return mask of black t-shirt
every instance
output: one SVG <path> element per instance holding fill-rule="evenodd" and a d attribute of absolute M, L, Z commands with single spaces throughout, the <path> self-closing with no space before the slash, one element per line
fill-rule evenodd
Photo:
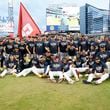
<path fill-rule="evenodd" d="M 87 66 L 88 64 L 89 68 L 93 68 L 93 66 L 95 62 L 93 60 L 89 61 L 91 60 L 87 61 Z"/>
<path fill-rule="evenodd" d="M 98 44 L 94 41 L 88 41 L 88 48 L 90 49 L 91 46 L 97 46 Z"/>
<path fill-rule="evenodd" d="M 51 71 L 62 71 L 62 63 L 58 62 L 52 62 L 50 66 Z"/>
<path fill-rule="evenodd" d="M 77 48 L 79 48 L 79 40 L 77 39 L 75 40 L 73 40 L 74 46 Z"/>
<path fill-rule="evenodd" d="M 59 45 L 57 41 L 50 41 L 49 45 L 50 51 L 53 55 L 54 54 L 58 53 L 58 47 Z"/>
<path fill-rule="evenodd" d="M 69 56 L 75 56 L 76 54 L 76 50 L 74 44 L 73 43 L 69 45 L 71 46 L 68 48 L 68 52 Z"/>
<path fill-rule="evenodd" d="M 6 48 L 6 52 L 7 54 L 11 54 L 12 53 L 14 48 L 13 43 L 6 42 L 5 44 L 4 44 Z"/>
<path fill-rule="evenodd" d="M 105 64 L 102 62 L 98 63 L 94 63 L 93 67 L 93 71 L 92 69 L 93 73 L 96 71 L 96 73 L 103 73 L 105 68 L 107 68 Z"/>
<path fill-rule="evenodd" d="M 19 43 L 15 42 L 13 43 L 14 49 L 17 48 L 19 49 Z"/>
<path fill-rule="evenodd" d="M 70 64 L 68 63 L 64 64 L 63 63 L 63 68 L 64 72 L 67 72 L 70 68 Z"/>
<path fill-rule="evenodd" d="M 22 57 L 21 52 L 17 51 L 18 52 L 14 51 L 12 54 L 14 55 L 16 60 L 19 61 Z"/>
<path fill-rule="evenodd" d="M 17 68 L 17 61 L 16 60 L 10 61 L 12 60 L 7 60 L 5 64 L 6 67 L 11 69 L 16 65 Z"/>
<path fill-rule="evenodd" d="M 60 51 L 60 52 L 65 53 L 66 51 L 67 46 L 67 42 L 66 41 L 62 41 L 59 43 Z"/>
<path fill-rule="evenodd" d="M 35 47 L 35 43 L 32 41 L 29 41 L 28 44 L 27 42 L 28 48 L 31 53 L 32 55 L 33 53 L 33 48 Z"/>
<path fill-rule="evenodd" d="M 49 47 L 49 41 L 45 41 L 44 43 L 44 47 Z"/>
<path fill-rule="evenodd" d="M 35 43 L 36 53 L 39 55 L 43 55 L 44 53 L 44 43 L 42 41 L 38 41 Z"/>
<path fill-rule="evenodd" d="M 19 48 L 20 53 L 25 54 L 26 52 L 26 44 L 21 44 L 20 43 Z"/>
<path fill-rule="evenodd" d="M 108 49 L 108 42 L 104 41 L 102 41 L 99 43 L 99 47 L 103 46 L 104 47 L 107 49 Z"/>
<path fill-rule="evenodd" d="M 38 68 L 44 68 L 45 69 L 47 65 L 47 62 L 39 62 L 38 60 L 38 64 L 35 66 Z"/>
<path fill-rule="evenodd" d="M 76 60 L 74 63 L 76 68 L 82 67 L 82 65 L 83 61 L 80 59 Z"/>
<path fill-rule="evenodd" d="M 44 52 L 47 52 L 46 48 L 49 48 L 49 41 L 44 41 Z"/>
<path fill-rule="evenodd" d="M 79 44 L 81 48 L 81 52 L 82 50 L 86 50 L 87 52 L 88 48 L 88 44 L 87 40 L 80 40 Z"/>
<path fill-rule="evenodd" d="M 29 68 L 31 64 L 31 61 L 27 62 L 23 59 L 21 63 L 23 63 L 21 65 L 23 66 L 21 67 L 22 69 Z"/>
<path fill-rule="evenodd" d="M 87 59 L 86 55 L 81 55 L 80 58 L 84 64 L 87 60 Z"/>
<path fill-rule="evenodd" d="M 36 58 L 32 58 L 31 62 L 31 66 L 37 66 L 38 64 L 38 59 Z"/>
<path fill-rule="evenodd" d="M 90 56 L 91 56 L 95 57 L 96 55 L 96 50 L 90 50 L 88 54 Z"/>
<path fill-rule="evenodd" d="M 97 55 L 101 60 L 102 61 L 105 63 L 110 56 L 110 53 L 107 51 L 103 52 L 98 52 Z"/>

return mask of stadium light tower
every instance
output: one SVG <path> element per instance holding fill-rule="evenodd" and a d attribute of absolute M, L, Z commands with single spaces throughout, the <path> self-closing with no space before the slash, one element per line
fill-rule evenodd
<path fill-rule="evenodd" d="M 13 0 L 8 0 L 8 20 L 9 22 L 13 22 L 14 23 L 13 10 Z"/>

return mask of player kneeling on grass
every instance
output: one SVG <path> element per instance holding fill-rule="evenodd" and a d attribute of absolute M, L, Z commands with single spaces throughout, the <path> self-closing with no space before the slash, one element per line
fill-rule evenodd
<path fill-rule="evenodd" d="M 95 62 L 92 69 L 92 73 L 90 73 L 87 80 L 83 80 L 84 83 L 87 84 L 91 84 L 91 82 L 92 82 L 94 78 L 98 78 L 99 79 L 95 81 L 95 84 L 100 84 L 105 80 L 106 80 L 109 75 L 108 72 L 106 64 L 105 64 L 101 61 L 99 57 L 96 57 Z"/>
<path fill-rule="evenodd" d="M 49 76 L 51 81 L 55 83 L 57 83 L 58 81 L 58 83 L 62 82 L 63 78 L 62 65 L 61 61 L 60 61 L 58 56 L 54 56 L 53 60 L 48 69 L 49 69 Z"/>
<path fill-rule="evenodd" d="M 17 61 L 15 60 L 13 55 L 9 55 L 9 59 L 5 61 L 4 67 L 5 69 L 4 70 L 0 75 L 0 77 L 3 77 L 7 74 L 16 74 L 17 70 L 16 71 L 17 65 Z"/>
<path fill-rule="evenodd" d="M 72 64 L 72 60 L 69 59 L 69 60 L 65 58 L 63 60 L 63 73 L 64 77 L 68 82 L 69 84 L 73 84 L 75 81 L 70 77 L 74 76 L 76 81 L 80 81 L 79 80 L 77 73 L 72 70 L 71 68 L 73 65 Z"/>
<path fill-rule="evenodd" d="M 32 59 L 31 58 L 30 67 L 25 69 L 18 74 L 17 77 L 23 76 L 27 76 L 28 74 L 32 72 L 39 77 L 41 77 L 45 76 L 44 73 L 45 68 L 46 66 L 45 57 L 43 56 L 39 57 L 39 59 L 37 59 L 37 55 L 34 55 Z"/>

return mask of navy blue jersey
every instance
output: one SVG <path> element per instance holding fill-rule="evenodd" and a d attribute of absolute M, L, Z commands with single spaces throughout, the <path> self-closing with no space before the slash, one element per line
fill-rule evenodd
<path fill-rule="evenodd" d="M 82 65 L 83 61 L 80 59 L 76 60 L 74 63 L 76 68 L 82 67 Z"/>
<path fill-rule="evenodd" d="M 30 41 L 27 43 L 28 47 L 28 48 L 31 53 L 32 55 L 33 53 L 33 49 L 35 46 L 34 42 L 32 41 Z"/>
<path fill-rule="evenodd" d="M 36 58 L 32 58 L 31 62 L 31 66 L 37 66 L 38 64 L 38 59 Z"/>
<path fill-rule="evenodd" d="M 5 45 L 6 52 L 7 54 L 11 54 L 12 53 L 14 48 L 13 43 L 6 42 Z"/>
<path fill-rule="evenodd" d="M 75 40 L 73 40 L 74 45 L 77 49 L 79 46 L 79 40 L 77 39 Z"/>
<path fill-rule="evenodd" d="M 51 63 L 51 57 L 46 57 L 46 61 L 49 66 Z"/>
<path fill-rule="evenodd" d="M 19 61 L 22 57 L 21 53 L 18 51 L 19 52 L 14 51 L 12 54 L 14 55 L 16 60 Z"/>
<path fill-rule="evenodd" d="M 62 63 L 58 62 L 52 62 L 50 66 L 50 70 L 53 71 L 62 71 Z"/>
<path fill-rule="evenodd" d="M 88 44 L 87 40 L 80 40 L 79 45 L 81 49 L 81 51 L 84 50 L 86 50 L 87 52 L 88 48 Z"/>
<path fill-rule="evenodd" d="M 49 41 L 45 41 L 44 43 L 44 47 L 49 47 Z"/>
<path fill-rule="evenodd" d="M 49 48 L 49 41 L 44 41 L 44 52 L 47 52 L 46 48 Z"/>
<path fill-rule="evenodd" d="M 53 55 L 54 54 L 58 53 L 58 47 L 59 45 L 57 41 L 50 41 L 49 44 L 50 51 Z"/>
<path fill-rule="evenodd" d="M 39 62 L 38 63 L 36 66 L 38 68 L 44 68 L 44 69 L 48 66 L 47 62 L 41 62 L 43 63 Z"/>
<path fill-rule="evenodd" d="M 87 64 L 89 67 L 89 68 L 93 68 L 93 66 L 95 62 L 92 60 L 91 61 L 89 60 L 88 59 Z"/>
<path fill-rule="evenodd" d="M 67 42 L 65 41 L 61 41 L 59 44 L 60 52 L 65 53 L 67 48 Z"/>
<path fill-rule="evenodd" d="M 97 50 L 90 50 L 88 54 L 90 56 L 91 56 L 95 57 L 97 52 L 95 51 Z"/>
<path fill-rule="evenodd" d="M 101 60 L 102 61 L 105 63 L 110 56 L 110 53 L 107 51 L 103 52 L 98 52 L 97 55 Z"/>
<path fill-rule="evenodd" d="M 68 55 L 71 56 L 75 56 L 76 54 L 76 50 L 74 44 L 71 43 L 69 48 L 68 49 Z"/>
<path fill-rule="evenodd" d="M 70 67 L 70 64 L 68 63 L 64 64 L 62 66 L 64 72 L 65 72 L 69 71 Z"/>
<path fill-rule="evenodd" d="M 35 42 L 35 44 L 36 54 L 41 55 L 45 54 L 44 53 L 44 43 L 42 41 L 39 41 Z"/>
<path fill-rule="evenodd" d="M 7 60 L 5 63 L 5 65 L 6 67 L 12 69 L 15 65 L 17 68 L 17 61 L 16 60 L 10 61 L 12 60 Z"/>
<path fill-rule="evenodd" d="M 19 43 L 15 42 L 13 43 L 14 49 L 17 48 L 19 49 Z"/>
<path fill-rule="evenodd" d="M 88 48 L 92 46 L 97 46 L 98 44 L 94 41 L 88 41 L 88 45 L 89 47 Z"/>
<path fill-rule="evenodd" d="M 31 61 L 28 62 L 24 60 L 22 60 L 22 68 L 21 66 L 22 70 L 30 67 Z"/>
<path fill-rule="evenodd" d="M 87 60 L 86 55 L 81 55 L 80 58 L 82 61 L 82 63 L 85 63 Z"/>
<path fill-rule="evenodd" d="M 102 41 L 99 43 L 99 47 L 105 47 L 107 50 L 108 46 L 108 42 L 106 41 Z"/>
<path fill-rule="evenodd" d="M 26 54 L 26 44 L 20 44 L 19 46 L 19 50 L 22 54 Z"/>
<path fill-rule="evenodd" d="M 93 72 L 99 73 L 103 73 L 105 68 L 108 68 L 105 66 L 107 65 L 102 62 L 99 63 L 94 63 L 92 72 L 95 73 Z"/>

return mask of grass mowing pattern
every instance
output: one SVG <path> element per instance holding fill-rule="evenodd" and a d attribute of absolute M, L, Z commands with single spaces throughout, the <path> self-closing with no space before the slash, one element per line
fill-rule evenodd
<path fill-rule="evenodd" d="M 60 84 L 55 84 L 50 82 L 46 79 L 42 79 L 38 78 L 35 76 L 30 76 L 23 78 L 25 77 L 20 78 L 16 78 L 12 76 L 6 76 L 6 77 L 2 79 L 1 77 L 0 82 L 0 110 L 110 110 L 110 82 L 109 80 L 100 85 L 96 86 L 97 85 L 88 85 L 82 84 L 82 81 L 76 83 L 72 85 L 70 85 L 65 82 L 64 82 Z"/>

